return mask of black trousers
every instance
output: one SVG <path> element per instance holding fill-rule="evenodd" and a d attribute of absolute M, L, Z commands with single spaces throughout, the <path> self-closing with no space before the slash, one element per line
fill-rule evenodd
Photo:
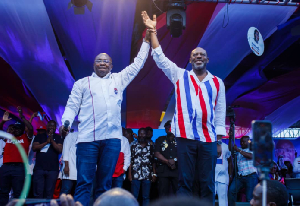
<path fill-rule="evenodd" d="M 5 163 L 0 169 L 0 206 L 5 205 L 8 203 L 9 199 L 9 194 L 12 188 L 14 198 L 19 198 L 20 195 L 24 184 L 25 178 L 25 169 L 23 163 Z"/>
<path fill-rule="evenodd" d="M 52 199 L 53 195 L 55 189 L 56 181 L 58 177 L 59 172 L 57 171 L 52 171 L 38 170 L 34 170 L 33 175 L 33 186 L 34 198 L 40 198 L 40 199 L 44 198 L 48 199 Z"/>
<path fill-rule="evenodd" d="M 186 139 L 182 138 L 176 138 L 177 144 L 177 149 L 179 181 L 177 194 L 180 195 L 193 196 L 193 186 L 195 179 L 199 184 L 199 194 L 200 198 L 203 198 L 210 202 L 214 205 L 215 201 L 215 169 L 217 158 L 217 142 L 204 142 L 193 140 Z"/>
<path fill-rule="evenodd" d="M 158 177 L 158 183 L 159 197 L 169 196 L 171 195 L 175 195 L 178 189 L 178 178 L 176 177 Z"/>

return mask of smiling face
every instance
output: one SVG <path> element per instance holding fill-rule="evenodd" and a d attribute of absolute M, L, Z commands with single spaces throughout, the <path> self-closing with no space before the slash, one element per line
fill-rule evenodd
<path fill-rule="evenodd" d="M 94 71 L 97 75 L 97 76 L 101 77 L 101 78 L 105 76 L 111 71 L 113 66 L 112 64 L 112 60 L 109 55 L 105 53 L 100 53 L 102 54 L 97 55 L 94 62 Z"/>
<path fill-rule="evenodd" d="M 207 56 L 207 52 L 202 48 L 198 47 L 192 51 L 191 54 L 190 58 L 190 62 L 192 65 L 193 70 L 205 70 L 206 68 L 207 63 L 209 62 L 209 58 Z"/>

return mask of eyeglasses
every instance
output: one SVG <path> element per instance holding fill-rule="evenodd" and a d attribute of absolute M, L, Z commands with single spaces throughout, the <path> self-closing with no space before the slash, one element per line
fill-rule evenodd
<path fill-rule="evenodd" d="M 107 64 L 111 62 L 108 60 L 102 60 L 98 59 L 94 61 L 96 62 L 94 63 L 106 63 Z"/>

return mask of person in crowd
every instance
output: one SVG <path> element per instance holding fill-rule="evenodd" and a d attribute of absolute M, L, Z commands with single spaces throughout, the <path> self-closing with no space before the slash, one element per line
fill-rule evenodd
<path fill-rule="evenodd" d="M 79 117 L 80 121 L 79 126 L 79 133 L 77 141 L 77 184 L 74 197 L 76 201 L 80 201 L 84 206 L 88 205 L 93 180 L 96 174 L 96 185 L 94 198 L 96 198 L 106 191 L 110 189 L 112 185 L 112 177 L 121 149 L 121 140 L 122 135 L 121 118 L 121 105 L 123 92 L 129 84 L 141 70 L 147 58 L 150 46 L 150 40 L 148 31 L 139 52 L 133 63 L 118 73 L 111 73 L 113 66 L 111 57 L 105 53 L 101 53 L 97 55 L 94 61 L 94 71 L 92 75 L 76 81 L 73 87 L 66 106 L 62 119 L 63 125 L 67 120 L 72 124 L 75 117 L 80 110 Z M 96 171 L 96 164 L 99 169 Z"/>
<path fill-rule="evenodd" d="M 31 143 L 29 147 L 28 158 L 29 170 L 30 168 L 29 173 L 32 177 L 33 175 L 33 171 L 36 161 L 36 151 L 35 153 L 32 149 L 32 145 L 34 141 L 35 137 L 34 135 L 31 142 Z M 41 122 L 37 129 L 37 134 L 41 134 L 46 133 L 47 129 L 45 125 L 44 127 L 44 123 Z M 31 178 L 31 182 L 30 189 L 28 194 L 28 198 L 34 198 L 33 189 L 33 178 Z M 31 122 L 32 121 L 32 117 L 29 121 Z"/>
<path fill-rule="evenodd" d="M 148 126 L 147 128 L 146 126 L 146 133 L 147 141 L 148 141 L 153 144 L 154 144 L 152 140 L 153 134 L 153 129 L 152 128 Z"/>
<path fill-rule="evenodd" d="M 77 179 L 76 155 L 76 141 L 78 137 L 78 132 L 69 132 L 66 137 L 63 144 L 62 158 L 63 162 L 62 173 L 62 185 L 60 193 L 60 195 L 64 193 L 65 194 L 71 194 L 72 189 L 74 189 L 76 185 Z"/>
<path fill-rule="evenodd" d="M 285 161 L 284 163 L 287 167 L 287 172 L 285 177 L 288 178 L 294 178 L 293 170 L 293 166 L 290 161 Z"/>
<path fill-rule="evenodd" d="M 295 177 L 296 178 L 300 178 L 300 156 L 299 156 L 295 158 L 293 164 L 293 170 Z"/>
<path fill-rule="evenodd" d="M 230 165 L 231 161 L 230 156 L 231 158 L 231 153 L 228 148 L 228 145 L 224 143 L 222 143 L 222 153 L 220 157 L 218 157 L 216 166 L 215 171 L 215 182 L 216 194 L 218 194 L 218 205 L 221 206 L 227 206 L 228 204 L 228 195 L 229 175 L 229 169 L 228 165 Z"/>
<path fill-rule="evenodd" d="M 94 206 L 105 206 L 118 205 L 135 206 L 139 206 L 138 202 L 132 194 L 125 190 L 120 188 L 114 188 L 104 193 L 94 202 Z"/>
<path fill-rule="evenodd" d="M 123 185 L 124 178 L 125 173 L 130 165 L 131 158 L 131 154 L 130 147 L 128 140 L 126 137 L 122 136 L 121 141 L 121 150 L 116 166 L 115 171 L 113 175 L 112 186 L 112 188 L 119 187 L 121 188 Z M 123 130 L 123 135 L 125 135 L 126 129 Z"/>
<path fill-rule="evenodd" d="M 178 175 L 177 152 L 177 145 L 174 134 L 170 132 L 169 127 L 172 121 L 167 121 L 164 126 L 166 132 L 166 136 L 162 136 L 158 138 L 155 142 L 155 156 L 158 160 L 156 164 L 156 170 L 158 178 L 158 185 L 159 197 L 162 197 L 170 195 L 175 195 L 177 191 L 178 187 Z M 170 192 L 170 188 L 172 189 Z"/>
<path fill-rule="evenodd" d="M 237 168 L 238 170 L 237 174 L 238 176 L 234 178 L 229 188 L 228 195 L 228 200 L 229 206 L 234 206 L 237 198 L 237 193 L 241 188 L 245 187 L 246 189 L 246 201 L 249 202 L 252 198 L 252 193 L 254 188 L 258 181 L 257 169 L 253 166 L 253 162 L 252 153 L 253 153 L 249 148 L 249 136 L 243 136 L 240 140 L 240 142 L 241 148 L 239 148 L 235 145 L 234 144 L 234 149 L 237 153 L 238 151 L 237 158 Z M 229 148 L 231 148 L 231 141 L 229 144 Z M 234 186 L 237 185 L 237 187 Z"/>
<path fill-rule="evenodd" d="M 49 199 L 52 198 L 55 186 L 59 171 L 59 155 L 62 151 L 63 146 L 63 142 L 61 136 L 55 133 L 56 129 L 56 123 L 54 120 L 50 120 L 47 124 L 47 132 L 45 133 L 39 134 L 36 136 L 32 145 L 32 149 L 36 154 L 36 163 L 33 172 L 33 190 L 35 198 L 45 198 Z"/>
<path fill-rule="evenodd" d="M 0 169 L 0 205 L 6 205 L 9 200 L 9 193 L 12 188 L 14 198 L 18 198 L 21 194 L 21 193 L 25 179 L 25 170 L 23 160 L 15 144 L 18 143 L 24 148 L 26 154 L 28 154 L 29 145 L 31 140 L 33 136 L 33 128 L 30 122 L 26 120 L 23 114 L 21 106 L 17 108 L 19 115 L 20 120 L 21 118 L 21 123 L 17 122 L 13 127 L 9 127 L 9 132 L 15 136 L 16 140 L 9 140 L 11 139 L 6 140 L 6 143 L 3 155 L 3 165 Z M 10 120 L 8 112 L 5 112 L 1 122 L 6 122 Z M 27 134 L 23 132 L 25 132 L 25 125 L 27 128 Z"/>
<path fill-rule="evenodd" d="M 107 191 L 97 198 L 98 199 L 94 202 L 93 206 L 118 206 L 122 205 L 131 206 L 139 206 L 138 202 L 137 201 L 132 194 L 125 190 L 120 188 L 114 188 Z M 61 205 L 66 206 L 81 206 L 83 205 L 79 202 L 75 202 L 72 196 L 70 195 L 62 194 L 60 197 L 60 201 Z M 56 200 L 51 200 L 50 205 L 53 206 L 58 206 Z"/>
<path fill-rule="evenodd" d="M 150 198 L 149 198 L 151 186 L 151 181 L 154 182 L 156 181 L 156 174 L 155 167 L 153 167 L 154 161 L 153 162 L 154 154 L 154 149 L 152 144 L 147 140 L 146 133 L 146 129 L 141 127 L 138 131 L 138 141 L 134 143 L 131 147 L 131 164 L 129 168 L 129 172 L 128 176 L 131 183 L 131 192 L 137 200 L 141 185 L 142 185 L 143 198 L 143 202 L 142 206 L 146 206 L 149 204 Z"/>
<path fill-rule="evenodd" d="M 152 54 L 153 58 L 157 65 L 171 81 L 175 87 L 175 94 L 176 104 L 175 113 L 171 127 L 172 133 L 176 136 L 179 180 L 178 194 L 191 196 L 195 175 L 200 184 L 201 198 L 207 198 L 213 205 L 215 201 L 215 168 L 218 152 L 221 153 L 222 136 L 226 135 L 225 124 L 226 103 L 225 98 L 225 87 L 223 81 L 209 72 L 206 67 L 209 60 L 207 53 L 203 48 L 198 47 L 191 52 L 189 61 L 192 66 L 192 71 L 182 69 L 165 57 L 156 35 L 156 16 L 151 20 L 145 11 L 142 14 L 144 23 L 151 33 Z"/>
<path fill-rule="evenodd" d="M 266 187 L 267 195 L 267 206 L 287 206 L 288 204 L 288 193 L 286 187 L 278 181 L 272 180 L 266 180 L 267 188 Z M 253 191 L 253 197 L 250 202 L 250 205 L 253 206 L 261 206 L 263 205 L 262 200 L 262 182 L 261 182 L 257 184 Z"/>
<path fill-rule="evenodd" d="M 130 147 L 131 145 L 134 140 L 133 133 L 132 129 L 128 128 L 126 130 L 125 128 L 124 135 L 127 139 L 129 143 Z"/>
<path fill-rule="evenodd" d="M 282 178 L 279 172 L 278 167 L 278 166 L 274 160 L 273 163 L 272 162 L 269 174 L 269 178 L 272 180 L 276 180 L 279 181 L 284 184 L 284 178 Z"/>

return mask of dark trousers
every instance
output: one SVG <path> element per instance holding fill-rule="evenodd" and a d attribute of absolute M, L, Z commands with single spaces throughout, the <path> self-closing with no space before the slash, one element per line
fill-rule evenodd
<path fill-rule="evenodd" d="M 246 201 L 249 202 L 250 202 L 253 197 L 253 191 L 258 182 L 258 175 L 255 173 L 247 176 L 239 176 L 238 178 L 234 178 L 234 179 L 229 188 L 228 193 L 228 200 L 229 206 L 234 206 L 237 198 L 237 194 L 241 188 L 245 187 L 246 189 Z M 236 183 L 237 187 L 236 189 L 235 185 Z"/>
<path fill-rule="evenodd" d="M 113 177 L 112 182 L 112 188 L 113 188 L 117 187 L 122 188 L 124 179 L 124 174 L 122 174 L 118 177 Z"/>
<path fill-rule="evenodd" d="M 71 194 L 72 189 L 75 188 L 76 184 L 76 180 L 63 179 L 62 181 L 62 185 L 60 193 L 60 195 L 64 193 L 65 194 Z"/>
<path fill-rule="evenodd" d="M 52 199 L 55 188 L 55 187 L 59 172 L 57 171 L 36 170 L 35 170 L 33 172 L 33 186 L 34 198 L 40 198 L 40 199 L 44 198 L 48 199 Z"/>
<path fill-rule="evenodd" d="M 12 188 L 14 198 L 19 198 L 20 195 L 24 184 L 25 178 L 25 169 L 23 163 L 4 163 L 0 169 L 0 205 L 5 205 L 8 203 L 9 199 L 9 194 Z"/>
<path fill-rule="evenodd" d="M 214 204 L 215 202 L 215 169 L 217 157 L 217 146 L 216 142 L 203 142 L 181 138 L 176 138 L 177 144 L 178 170 L 179 176 L 178 181 L 179 181 L 177 194 L 180 195 L 193 196 L 193 184 L 194 180 L 198 181 L 199 185 L 199 196 Z"/>
<path fill-rule="evenodd" d="M 158 179 L 158 183 L 159 197 L 162 197 L 171 195 L 175 195 L 178 189 L 178 178 L 176 177 L 159 177 Z M 170 190 L 171 187 L 171 192 Z"/>
<path fill-rule="evenodd" d="M 143 201 L 142 206 L 146 206 L 148 205 L 150 201 L 150 197 L 151 181 L 149 180 L 132 180 L 131 185 L 131 191 L 133 195 L 137 200 L 138 198 L 141 184 L 142 186 L 142 193 Z"/>
<path fill-rule="evenodd" d="M 96 185 L 94 191 L 94 201 L 103 193 L 112 188 L 112 178 L 119 155 L 121 148 L 121 143 L 120 139 L 107 139 L 91 142 L 82 142 L 77 144 L 77 149 L 76 153 L 77 157 L 76 161 L 77 167 L 77 183 L 74 197 L 75 201 L 79 201 L 84 206 L 89 206 L 90 194 L 93 180 L 96 174 Z M 96 164 L 98 169 L 96 170 Z"/>

